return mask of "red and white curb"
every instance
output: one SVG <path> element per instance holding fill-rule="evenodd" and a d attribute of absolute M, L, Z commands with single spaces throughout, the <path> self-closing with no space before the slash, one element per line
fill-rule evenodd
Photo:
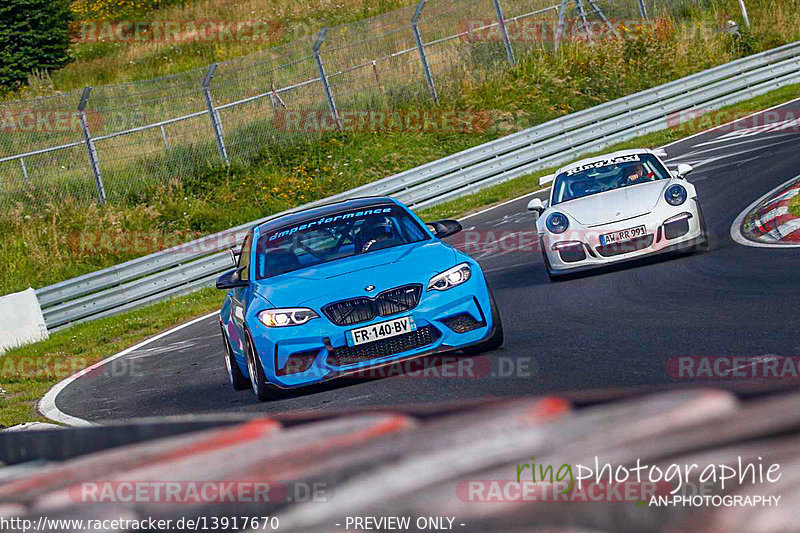
<path fill-rule="evenodd" d="M 800 217 L 789 213 L 788 203 L 800 193 L 800 175 L 780 185 L 757 200 L 743 211 L 734 222 L 731 228 L 731 236 L 737 243 L 754 247 L 800 247 Z"/>

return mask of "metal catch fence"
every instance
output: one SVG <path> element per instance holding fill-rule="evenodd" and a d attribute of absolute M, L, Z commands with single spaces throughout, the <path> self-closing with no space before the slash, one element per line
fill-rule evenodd
<path fill-rule="evenodd" d="M 343 113 L 373 110 L 392 110 L 417 104 L 434 105 L 443 93 L 459 86 L 457 81 L 466 77 L 486 78 L 532 50 L 551 50 L 567 39 L 591 40 L 594 31 L 605 26 L 613 32 L 612 20 L 648 21 L 700 0 L 422 0 L 416 5 L 350 24 L 322 29 L 319 33 L 261 52 L 168 77 L 97 87 L 41 98 L 0 103 L 0 115 L 4 122 L 0 139 L 0 210 L 18 204 L 142 201 L 155 184 L 169 183 L 208 167 L 248 159 L 277 145 L 343 128 Z M 286 113 L 301 109 L 305 117 L 316 117 L 320 123 L 312 128 L 287 124 Z"/>

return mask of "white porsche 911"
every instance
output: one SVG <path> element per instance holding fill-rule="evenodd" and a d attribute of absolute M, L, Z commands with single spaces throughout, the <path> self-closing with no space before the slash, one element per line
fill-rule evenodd
<path fill-rule="evenodd" d="M 705 224 L 694 186 L 684 179 L 693 170 L 690 165 L 680 164 L 674 172 L 669 171 L 658 156 L 666 157 L 665 151 L 640 149 L 621 151 L 576 162 L 559 169 L 555 174 L 541 178 L 541 185 L 552 183 L 549 200 L 532 199 L 527 209 L 540 213 L 536 225 L 545 265 L 550 280 L 566 274 L 663 252 L 679 250 L 693 251 L 707 249 L 708 239 Z"/>

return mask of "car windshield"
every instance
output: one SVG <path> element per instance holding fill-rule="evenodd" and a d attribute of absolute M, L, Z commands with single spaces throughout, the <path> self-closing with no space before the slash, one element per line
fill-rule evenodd
<path fill-rule="evenodd" d="M 656 157 L 650 154 L 635 154 L 611 159 L 606 159 L 580 166 L 569 170 L 558 175 L 554 182 L 552 205 L 595 194 L 652 181 L 670 178 L 668 170 L 662 165 Z"/>
<path fill-rule="evenodd" d="M 303 268 L 388 248 L 426 240 L 431 237 L 405 209 L 395 205 L 379 205 L 335 213 L 316 219 L 309 220 L 266 233 L 259 238 L 256 259 L 256 279 L 263 279 L 298 270 Z"/>

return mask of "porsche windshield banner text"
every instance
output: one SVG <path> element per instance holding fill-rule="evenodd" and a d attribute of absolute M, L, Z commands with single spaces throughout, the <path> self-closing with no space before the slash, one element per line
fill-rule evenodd
<path fill-rule="evenodd" d="M 583 165 L 567 170 L 566 173 L 569 176 L 588 170 L 624 163 L 635 162 L 639 162 L 640 158 L 639 154 L 632 154 L 634 155 L 623 156 L 614 158 L 604 159 L 596 162 Z"/>

